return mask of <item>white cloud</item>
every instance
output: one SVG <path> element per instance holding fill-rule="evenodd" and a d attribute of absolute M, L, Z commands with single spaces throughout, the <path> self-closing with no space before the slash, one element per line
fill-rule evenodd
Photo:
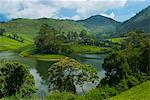
<path fill-rule="evenodd" d="M 48 17 L 57 18 L 61 18 L 63 17 L 59 17 L 60 15 L 59 11 L 60 11 L 61 8 L 71 9 L 75 9 L 75 13 L 77 13 L 71 17 L 66 16 L 64 17 L 63 18 L 68 18 L 77 20 L 82 18 L 86 18 L 92 15 L 100 14 L 100 13 L 104 14 L 107 9 L 124 7 L 124 4 L 125 6 L 127 0 L 42 0 L 27 0 L 29 1 L 23 0 L 1 0 L 0 5 L 0 14 L 4 14 L 5 15 L 9 18 L 19 18 L 17 17 L 24 18 L 33 18 Z M 111 15 L 107 15 L 112 18 L 114 17 L 114 16 L 113 12 Z"/>
<path fill-rule="evenodd" d="M 115 17 L 115 15 L 113 11 L 112 13 L 108 14 L 102 14 L 104 13 L 100 14 L 100 15 L 110 18 L 114 19 Z"/>

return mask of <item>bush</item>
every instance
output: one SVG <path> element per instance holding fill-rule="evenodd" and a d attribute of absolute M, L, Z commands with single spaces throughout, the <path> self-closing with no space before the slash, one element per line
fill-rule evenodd
<path fill-rule="evenodd" d="M 8 96 L 16 95 L 16 97 L 18 93 L 20 98 L 21 97 L 29 96 L 33 93 L 35 93 L 35 84 L 33 76 L 31 75 L 29 70 L 28 67 L 22 64 L 20 64 L 16 62 L 8 62 L 10 63 L 6 62 L 8 63 L 3 64 L 1 68 L 0 66 L 0 81 L 1 85 L 0 89 L 1 95 L 0 93 L 0 98 Z"/>
<path fill-rule="evenodd" d="M 51 93 L 50 93 L 47 98 L 47 100 L 75 100 L 76 96 L 76 95 L 69 92 L 62 92 L 56 91 Z"/>
<path fill-rule="evenodd" d="M 84 96 L 82 96 L 86 99 L 84 100 L 103 100 L 110 97 L 114 96 L 118 94 L 117 90 L 113 87 L 110 87 L 107 85 L 96 89 L 94 89 L 90 91 Z"/>

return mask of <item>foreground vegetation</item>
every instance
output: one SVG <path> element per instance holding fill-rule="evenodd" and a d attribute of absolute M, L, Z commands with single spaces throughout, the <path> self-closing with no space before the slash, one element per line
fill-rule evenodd
<path fill-rule="evenodd" d="M 88 34 L 87 30 L 82 30 L 80 33 L 74 32 L 65 33 L 46 24 L 43 24 L 41 28 L 34 40 L 29 37 L 28 36 L 24 38 L 16 34 L 5 33 L 3 29 L 0 32 L 0 37 L 2 46 L 1 50 L 15 50 L 20 53 L 21 56 L 35 58 L 39 60 L 58 61 L 51 66 L 50 65 L 48 70 L 49 80 L 49 96 L 42 99 L 67 99 L 65 100 L 71 99 L 76 100 L 74 99 L 98 100 L 102 100 L 107 99 L 120 94 L 120 96 L 113 98 L 121 98 L 128 94 L 128 92 L 124 92 L 134 87 L 145 82 L 150 80 L 150 70 L 149 66 L 150 52 L 150 37 L 149 35 L 139 31 L 134 32 L 130 32 L 123 38 L 116 38 L 104 40 L 100 40 Z M 28 67 L 21 64 L 12 62 L 8 63 L 3 62 L 0 66 L 0 82 L 2 83 L 0 87 L 0 98 L 12 97 L 17 98 L 27 98 L 32 99 L 34 94 L 36 99 L 39 97 L 35 95 L 35 85 L 33 77 L 30 73 Z M 98 84 L 96 84 L 98 78 L 97 73 L 95 69 L 88 65 L 83 65 L 74 59 L 65 56 L 69 56 L 72 54 L 84 53 L 91 54 L 104 53 L 112 51 L 104 60 L 104 62 L 102 65 L 103 69 L 106 71 L 105 76 Z M 86 93 L 84 90 L 84 84 L 87 82 L 92 83 L 98 86 L 94 89 Z M 76 90 L 76 85 L 80 86 L 80 87 L 85 95 L 83 96 L 78 96 Z M 150 91 L 144 88 L 144 92 Z M 146 94 L 146 98 L 150 98 Z M 139 90 L 141 86 L 145 87 L 142 84 L 139 88 Z M 140 93 L 142 98 L 143 95 Z"/>
<path fill-rule="evenodd" d="M 48 71 L 49 73 L 49 90 L 50 92 L 48 96 L 41 99 L 55 100 L 60 99 L 67 100 L 71 99 L 76 100 L 101 100 L 108 99 L 112 100 L 120 98 L 119 99 L 121 100 L 126 97 L 126 99 L 134 98 L 136 99 L 135 95 L 138 91 L 138 99 L 142 99 L 143 98 L 148 99 L 149 97 L 150 96 L 145 93 L 149 92 L 149 88 L 148 90 L 149 85 L 150 75 L 149 60 L 150 43 L 149 36 L 142 33 L 134 32 L 130 32 L 132 33 L 129 33 L 127 38 L 122 42 L 120 46 L 117 47 L 118 51 L 114 51 L 105 58 L 102 66 L 103 68 L 106 72 L 106 76 L 100 82 L 95 89 L 92 90 L 88 92 L 85 92 L 84 89 L 83 84 L 86 82 L 96 83 L 97 77 L 97 71 L 88 65 L 83 65 L 76 61 L 76 60 L 69 58 L 65 58 L 62 56 L 58 55 L 58 57 L 63 58 L 64 58 L 53 64 L 54 65 L 50 66 Z M 34 94 L 34 82 L 30 82 L 33 83 L 31 87 L 30 86 L 23 88 L 21 87 L 24 85 L 17 85 L 20 79 L 21 78 L 17 78 L 19 73 L 17 75 L 15 79 L 19 79 L 14 84 L 17 90 L 13 91 L 10 95 L 8 95 L 9 91 L 5 91 L 6 85 L 4 84 L 8 84 L 5 78 L 3 67 L 0 70 L 1 74 L 2 74 L 0 78 L 3 83 L 0 90 L 1 90 L 2 94 L 6 94 L 1 96 L 1 98 L 11 96 L 9 97 L 15 98 L 19 95 L 25 99 L 30 99 L 35 100 L 40 98 Z M 34 54 L 35 57 L 40 58 L 45 57 L 42 59 L 47 59 L 51 58 L 55 59 L 56 55 L 50 54 L 49 56 L 41 53 L 42 54 Z M 15 63 L 8 64 L 10 63 L 2 65 L 5 66 L 7 65 L 8 70 L 10 70 L 16 68 L 21 64 Z M 76 94 L 76 89 L 75 85 L 79 85 L 85 95 L 84 96 L 80 96 Z M 29 93 L 31 97 L 27 96 L 27 97 L 22 94 L 21 90 L 26 91 L 29 87 L 30 89 L 27 94 Z M 130 97 L 131 96 L 127 96 L 131 94 L 135 94 Z M 20 68 L 20 66 L 18 70 L 22 70 Z M 12 74 L 8 76 L 11 77 Z M 143 89 L 141 92 L 141 88 Z"/>
<path fill-rule="evenodd" d="M 108 100 L 149 100 L 150 98 L 150 93 L 149 95 L 150 91 L 150 81 L 146 81 L 148 82 L 145 82 L 128 90 L 122 93 L 121 94 L 111 98 Z"/>
<path fill-rule="evenodd" d="M 26 41 L 23 43 L 9 38 L 4 36 L 0 36 L 0 51 L 14 50 L 20 49 L 21 48 L 30 44 L 30 42 L 26 42 Z"/>

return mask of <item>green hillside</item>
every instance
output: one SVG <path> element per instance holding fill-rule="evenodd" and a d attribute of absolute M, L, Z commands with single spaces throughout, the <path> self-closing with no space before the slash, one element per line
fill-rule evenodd
<path fill-rule="evenodd" d="M 150 100 L 150 81 L 146 81 L 148 82 L 145 82 L 139 85 L 132 88 L 131 89 L 124 92 L 119 95 L 116 96 L 109 99 L 110 100 Z"/>
<path fill-rule="evenodd" d="M 103 16 L 98 15 L 94 16 L 93 16 L 87 19 L 78 21 L 68 20 L 53 19 L 49 18 L 31 19 L 20 18 L 14 19 L 8 22 L 2 23 L 0 23 L 0 27 L 6 29 L 7 32 L 16 33 L 27 33 L 31 34 L 36 33 L 38 32 L 42 24 L 47 24 L 52 27 L 63 32 L 75 31 L 79 33 L 83 30 L 86 30 L 91 33 L 102 34 L 114 34 L 116 31 L 116 26 L 120 23 L 114 20 Z"/>
<path fill-rule="evenodd" d="M 41 25 L 46 24 L 47 24 L 58 30 L 61 30 L 63 32 L 74 31 L 79 32 L 84 29 L 86 30 L 87 29 L 83 26 L 74 21 L 68 20 L 60 20 L 47 18 L 33 19 L 29 19 L 17 18 L 19 19 L 14 19 L 8 22 L 4 23 L 0 23 L 1 28 L 7 29 L 6 30 L 7 32 L 16 33 L 30 33 L 28 34 L 37 33 L 40 29 Z"/>
<path fill-rule="evenodd" d="M 67 32 L 72 31 L 81 32 L 81 30 L 86 30 L 91 33 L 96 34 L 102 37 L 117 36 L 121 33 L 126 33 L 130 31 L 140 30 L 144 30 L 146 32 L 150 32 L 150 20 L 149 22 L 150 16 L 150 6 L 149 6 L 143 10 L 130 19 L 122 23 L 116 21 L 110 18 L 105 17 L 100 15 L 92 16 L 86 19 L 77 21 L 71 20 L 64 20 L 48 18 L 32 19 L 18 18 L 4 23 L 0 23 L 0 27 L 6 29 L 7 32 L 16 33 L 30 33 L 28 34 L 36 33 L 38 32 L 42 24 L 47 24 L 62 32 Z"/>
<path fill-rule="evenodd" d="M 140 12 L 138 13 L 130 19 L 122 23 L 120 27 L 119 25 L 118 32 L 119 33 L 125 33 L 130 31 L 141 30 L 145 31 L 146 32 L 150 32 L 150 6 L 148 6 L 148 7 L 144 9 Z"/>
<path fill-rule="evenodd" d="M 11 50 L 16 50 L 28 45 L 32 43 L 33 42 L 26 41 L 26 39 L 23 43 L 16 40 L 14 40 L 4 36 L 0 36 L 0 51 Z"/>
<path fill-rule="evenodd" d="M 92 16 L 84 20 L 77 21 L 80 23 L 84 26 L 90 30 L 88 31 L 94 32 L 92 33 L 101 34 L 99 33 L 104 34 L 113 34 L 117 31 L 116 30 L 117 27 L 120 23 L 110 18 L 105 17 L 100 15 L 95 15 L 97 16 Z"/>

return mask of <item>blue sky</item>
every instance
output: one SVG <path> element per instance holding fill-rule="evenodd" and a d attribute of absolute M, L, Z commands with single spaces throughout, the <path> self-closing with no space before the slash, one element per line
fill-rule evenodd
<path fill-rule="evenodd" d="M 65 19 L 69 19 L 78 20 L 87 18 L 94 15 L 101 15 L 112 18 L 118 21 L 124 21 L 130 18 L 136 14 L 138 12 L 150 5 L 150 0 L 0 0 L 0 21 L 6 21 L 15 18 L 39 18 L 43 17 Z"/>

